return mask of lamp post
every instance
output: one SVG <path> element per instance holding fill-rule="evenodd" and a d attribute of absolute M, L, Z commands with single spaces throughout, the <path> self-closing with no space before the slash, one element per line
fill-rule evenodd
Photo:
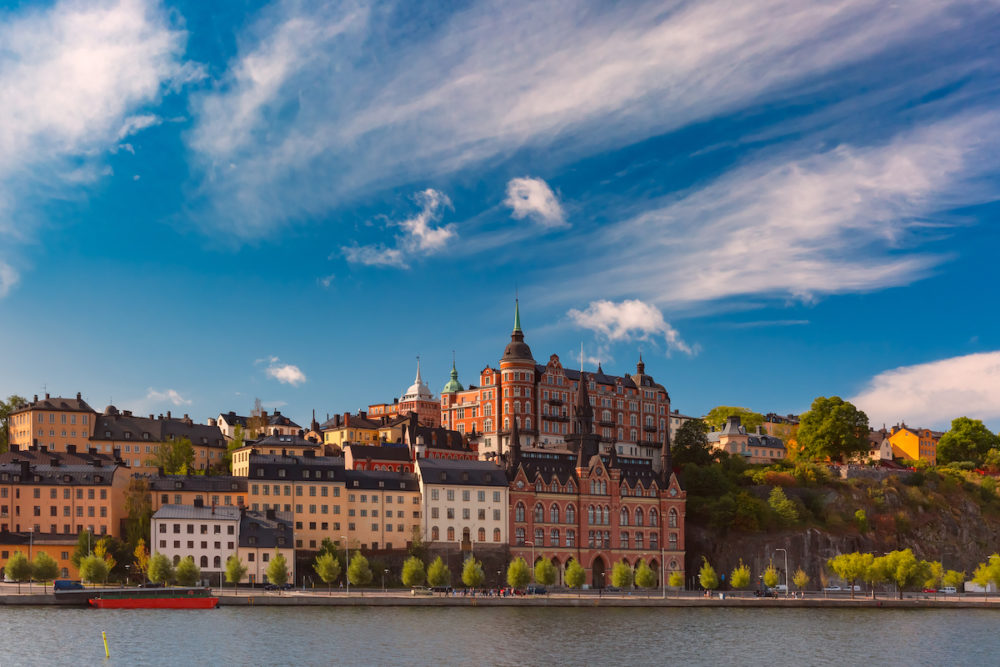
<path fill-rule="evenodd" d="M 350 563 L 350 557 L 348 545 L 346 536 L 340 536 L 344 540 L 345 550 L 346 567 L 345 571 L 346 589 L 346 593 L 349 597 L 350 587 L 350 582 L 348 574 Z"/>
<path fill-rule="evenodd" d="M 662 598 L 665 599 L 666 585 L 666 574 L 665 549 L 661 547 L 661 578 Z"/>
<path fill-rule="evenodd" d="M 32 554 L 33 540 L 34 526 L 29 527 L 29 553 L 28 558 L 30 563 L 32 560 Z M 29 575 L 29 595 L 31 591 L 31 578 Z"/>
<path fill-rule="evenodd" d="M 788 575 L 787 550 L 783 548 L 776 548 L 775 550 L 776 552 L 780 551 L 784 553 L 785 573 L 785 578 L 786 596 L 787 598 L 790 590 Z"/>
<path fill-rule="evenodd" d="M 383 574 L 382 580 L 383 586 L 383 593 L 386 593 L 387 591 L 385 582 L 385 578 L 389 571 L 388 569 L 384 569 Z"/>
<path fill-rule="evenodd" d="M 531 564 L 530 566 L 531 580 L 534 584 L 535 579 L 534 578 L 534 542 L 532 541 L 530 542 L 525 542 L 525 545 L 531 546 Z"/>

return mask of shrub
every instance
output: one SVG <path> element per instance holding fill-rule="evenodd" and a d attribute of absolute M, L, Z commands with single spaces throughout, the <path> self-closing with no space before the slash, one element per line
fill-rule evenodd
<path fill-rule="evenodd" d="M 799 516 L 798 510 L 794 502 L 788 499 L 783 490 L 779 487 L 774 487 L 769 497 L 768 503 L 781 520 L 787 524 L 793 524 L 798 520 Z"/>
<path fill-rule="evenodd" d="M 863 533 L 867 533 L 869 529 L 869 526 L 866 513 L 863 509 L 858 509 L 854 515 L 855 522 L 859 532 Z"/>
<path fill-rule="evenodd" d="M 770 486 L 792 487 L 797 485 L 797 480 L 792 474 L 774 471 L 765 471 L 764 478 L 764 484 Z"/>
<path fill-rule="evenodd" d="M 918 470 L 903 478 L 903 483 L 912 487 L 918 487 L 924 484 L 925 480 L 925 476 L 924 473 Z"/>

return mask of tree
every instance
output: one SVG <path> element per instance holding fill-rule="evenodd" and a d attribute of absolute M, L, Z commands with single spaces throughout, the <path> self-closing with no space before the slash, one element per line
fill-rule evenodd
<path fill-rule="evenodd" d="M 882 579 L 895 583 L 898 588 L 898 597 L 902 600 L 903 590 L 920 584 L 928 578 L 929 566 L 927 562 L 916 559 L 911 549 L 905 549 L 891 552 L 874 560 L 872 566 L 880 574 Z"/>
<path fill-rule="evenodd" d="M 225 575 L 226 581 L 234 585 L 235 593 L 238 597 L 238 584 L 246 575 L 248 571 L 248 567 L 244 564 L 236 553 L 230 555 L 227 559 L 225 567 Z"/>
<path fill-rule="evenodd" d="M 981 465 L 985 460 L 991 449 L 1000 448 L 1000 437 L 990 431 L 981 420 L 964 417 L 955 418 L 951 423 L 951 427 L 939 440 L 936 451 L 938 464 L 943 464 L 961 461 L 971 461 L 977 466 Z"/>
<path fill-rule="evenodd" d="M 517 589 L 523 588 L 530 580 L 530 572 L 527 563 L 521 556 L 510 562 L 507 572 L 507 582 L 510 587 Z"/>
<path fill-rule="evenodd" d="M 135 571 L 139 573 L 143 579 L 147 578 L 149 569 L 150 557 L 149 553 L 146 547 L 146 543 L 144 539 L 140 538 L 133 552 Z"/>
<path fill-rule="evenodd" d="M 942 579 L 944 586 L 954 588 L 959 592 L 961 592 L 966 578 L 966 571 L 947 570 L 944 574 Z"/>
<path fill-rule="evenodd" d="M 796 570 L 793 576 L 792 581 L 795 587 L 802 591 L 809 583 L 810 579 L 806 572 L 801 567 Z"/>
<path fill-rule="evenodd" d="M 82 561 L 79 568 L 81 579 L 94 584 L 106 582 L 108 576 L 109 570 L 108 566 L 105 560 L 95 554 L 87 555 Z"/>
<path fill-rule="evenodd" d="M 224 455 L 223 462 L 224 469 L 230 474 L 232 474 L 232 456 L 234 452 L 244 446 L 244 431 L 242 425 L 236 424 L 233 430 L 233 438 L 227 444 L 227 450 Z"/>
<path fill-rule="evenodd" d="M 194 558 L 189 555 L 180 560 L 175 569 L 175 578 L 179 586 L 194 586 L 200 579 L 200 570 L 195 563 Z"/>
<path fill-rule="evenodd" d="M 451 579 L 451 571 L 439 556 L 427 567 L 427 580 L 430 586 L 435 587 L 445 587 L 450 585 Z"/>
<path fill-rule="evenodd" d="M 149 484 L 145 478 L 137 477 L 132 477 L 129 481 L 124 497 L 124 506 L 127 517 L 125 529 L 126 533 L 126 538 L 133 550 L 141 539 L 148 544 L 150 540 L 150 520 L 153 513 L 151 492 Z"/>
<path fill-rule="evenodd" d="M 634 578 L 634 572 L 631 566 L 623 561 L 617 561 L 612 568 L 612 585 L 621 589 L 626 589 L 632 586 Z"/>
<path fill-rule="evenodd" d="M 763 583 L 768 588 L 773 588 L 779 584 L 779 573 L 771 561 L 765 570 L 763 577 Z"/>
<path fill-rule="evenodd" d="M 485 575 L 483 571 L 481 562 L 470 556 L 465 561 L 463 566 L 462 577 L 463 584 L 467 587 L 472 588 L 479 588 L 483 583 L 485 579 Z"/>
<path fill-rule="evenodd" d="M 16 395 L 10 395 L 6 401 L 0 401 L 0 453 L 7 452 L 9 448 L 10 434 L 10 425 L 9 425 L 11 413 L 21 405 L 27 403 L 26 398 Z"/>
<path fill-rule="evenodd" d="M 828 566 L 843 580 L 849 584 L 850 591 L 852 600 L 854 597 L 854 588 L 856 581 L 864 578 L 872 565 L 874 557 L 868 553 L 855 553 L 840 554 L 828 560 Z"/>
<path fill-rule="evenodd" d="M 367 558 L 363 556 L 358 549 L 351 557 L 348 572 L 348 578 L 351 584 L 358 586 L 365 586 L 371 582 L 373 575 Z"/>
<path fill-rule="evenodd" d="M 797 507 L 794 501 L 789 500 L 781 487 L 775 486 L 769 495 L 768 504 L 785 524 L 793 524 L 798 521 L 799 515 Z"/>
<path fill-rule="evenodd" d="M 77 544 L 71 557 L 71 562 L 78 570 L 83 559 L 91 553 L 92 536 L 88 531 L 81 529 L 78 535 Z"/>
<path fill-rule="evenodd" d="M 941 586 L 944 575 L 944 570 L 942 564 L 938 561 L 927 561 L 927 578 L 923 584 L 925 588 L 932 588 L 936 589 Z"/>
<path fill-rule="evenodd" d="M 289 575 L 286 558 L 276 549 L 274 554 L 267 568 L 266 572 L 269 582 L 283 587 L 288 581 Z"/>
<path fill-rule="evenodd" d="M 152 582 L 166 585 L 173 581 L 175 577 L 174 567 L 169 558 L 162 553 L 156 552 L 151 557 L 149 561 L 148 574 L 148 579 Z"/>
<path fill-rule="evenodd" d="M 535 581 L 544 586 L 550 586 L 555 583 L 557 574 L 556 569 L 550 560 L 543 558 L 536 563 L 534 570 Z"/>
<path fill-rule="evenodd" d="M 112 549 L 111 536 L 105 536 L 98 540 L 94 547 L 93 554 L 105 561 L 109 573 L 115 568 L 117 562 L 113 555 Z"/>
<path fill-rule="evenodd" d="M 426 579 L 426 573 L 424 565 L 420 558 L 414 556 L 410 556 L 404 561 L 402 570 L 401 579 L 404 586 L 411 587 L 423 585 Z"/>
<path fill-rule="evenodd" d="M 8 560 L 5 566 L 5 576 L 10 578 L 18 583 L 18 593 L 20 593 L 20 586 L 21 582 L 30 580 L 32 575 L 32 568 L 31 564 L 26 555 L 19 551 L 15 551 Z"/>
<path fill-rule="evenodd" d="M 42 583 L 43 585 L 57 578 L 59 573 L 59 567 L 57 562 L 45 552 L 41 551 L 36 555 L 32 568 L 33 578 Z"/>
<path fill-rule="evenodd" d="M 668 585 L 672 588 L 681 589 L 684 585 L 684 580 L 683 576 L 680 571 L 671 571 L 668 581 Z"/>
<path fill-rule="evenodd" d="M 992 554 L 985 563 L 981 563 L 976 569 L 973 574 L 973 582 L 983 587 L 985 596 L 988 597 L 988 588 L 991 583 L 1000 589 L 1000 555 L 996 554 Z"/>
<path fill-rule="evenodd" d="M 699 583 L 702 588 L 706 590 L 715 590 L 719 585 L 719 579 L 717 574 L 713 567 L 711 566 L 706 557 L 703 556 L 703 564 L 699 571 Z"/>
<path fill-rule="evenodd" d="M 730 579 L 730 583 L 733 588 L 738 590 L 748 588 L 751 582 L 751 574 L 749 566 L 745 565 L 740 558 L 738 566 L 731 571 Z"/>
<path fill-rule="evenodd" d="M 251 412 L 251 416 L 247 419 L 247 429 L 249 432 L 250 438 L 255 439 L 263 435 L 268 423 L 266 414 L 263 408 L 260 398 L 254 398 L 254 407 Z"/>
<path fill-rule="evenodd" d="M 566 568 L 564 579 L 566 585 L 573 589 L 579 589 L 585 583 L 586 577 L 586 572 L 575 559 L 570 561 Z"/>
<path fill-rule="evenodd" d="M 673 439 L 671 453 L 673 464 L 681 469 L 685 469 L 688 464 L 696 464 L 700 466 L 707 466 L 714 462 L 715 458 L 708 443 L 707 434 L 710 427 L 701 419 L 690 419 L 679 427 Z"/>
<path fill-rule="evenodd" d="M 649 565 L 644 561 L 640 561 L 636 568 L 634 577 L 636 586 L 647 589 L 654 587 L 657 583 L 657 575 Z"/>
<path fill-rule="evenodd" d="M 763 415 L 743 407 L 717 406 L 711 410 L 703 417 L 703 421 L 709 426 L 714 426 L 717 430 L 722 428 L 725 424 L 730 416 L 739 416 L 741 419 L 741 425 L 745 427 L 748 432 L 752 432 L 759 426 L 763 424 L 764 419 Z"/>
<path fill-rule="evenodd" d="M 332 595 L 332 583 L 340 576 L 342 569 L 339 561 L 334 554 L 327 552 L 321 552 L 314 561 L 314 570 L 323 582 L 328 584 L 329 594 Z M 404 568 L 404 577 L 405 575 L 405 566 Z"/>
<path fill-rule="evenodd" d="M 163 469 L 166 474 L 182 474 L 192 467 L 194 462 L 194 450 L 190 439 L 183 437 L 181 438 L 171 438 L 159 444 L 156 454 L 151 461 L 152 465 Z"/>
<path fill-rule="evenodd" d="M 835 396 L 830 398 L 818 396 L 813 402 L 809 411 L 801 415 L 797 438 L 800 456 L 807 456 L 813 459 L 826 459 L 846 461 L 855 455 L 866 454 L 868 450 L 868 439 L 869 427 L 867 415 L 849 402 Z"/>

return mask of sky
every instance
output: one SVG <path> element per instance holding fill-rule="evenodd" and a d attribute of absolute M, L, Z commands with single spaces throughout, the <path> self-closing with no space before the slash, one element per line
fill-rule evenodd
<path fill-rule="evenodd" d="M 816 396 L 843 396 L 868 413 L 871 423 L 943 428 L 965 414 L 1000 430 L 1000 319 L 996 249 L 1000 243 L 1000 57 L 1000 4 L 996 0 L 589 2 L 387 2 L 72 0 L 0 4 L 0 347 L 0 395 L 82 395 L 99 411 L 108 403 L 140 413 L 188 413 L 198 421 L 232 410 L 246 415 L 256 399 L 302 423 L 399 397 L 412 381 L 419 355 L 424 378 L 436 393 L 446 383 L 453 356 L 464 384 L 503 355 L 518 297 L 526 339 L 540 364 L 558 353 L 565 366 L 633 373 L 639 354 L 683 414 L 699 415 L 722 403 L 782 414 L 804 412 Z"/>

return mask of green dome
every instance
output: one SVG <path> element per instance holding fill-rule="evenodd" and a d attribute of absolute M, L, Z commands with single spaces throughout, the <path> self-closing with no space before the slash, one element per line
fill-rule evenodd
<path fill-rule="evenodd" d="M 453 393 L 460 391 L 464 391 L 464 386 L 458 381 L 458 374 L 455 366 L 453 362 L 453 367 L 450 373 L 450 379 L 446 384 L 442 390 L 442 394 Z"/>

